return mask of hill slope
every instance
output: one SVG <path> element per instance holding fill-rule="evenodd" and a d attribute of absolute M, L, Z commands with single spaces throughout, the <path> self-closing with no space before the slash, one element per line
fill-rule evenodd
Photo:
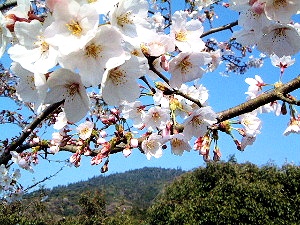
<path fill-rule="evenodd" d="M 34 199 L 40 198 L 46 194 L 48 197 L 45 203 L 47 206 L 49 213 L 59 216 L 77 215 L 80 210 L 78 203 L 82 193 L 90 193 L 91 195 L 96 192 L 100 193 L 105 199 L 108 212 L 113 212 L 116 208 L 121 206 L 125 208 L 137 208 L 141 210 L 147 209 L 150 205 L 152 201 L 163 188 L 164 186 L 168 184 L 176 177 L 184 173 L 185 172 L 180 169 L 149 168 L 145 167 L 145 168 L 133 170 L 122 173 L 118 173 L 107 176 L 98 176 L 85 181 L 75 183 L 64 186 L 60 186 L 56 187 L 51 190 L 47 189 L 31 193 L 26 197 L 30 202 Z"/>

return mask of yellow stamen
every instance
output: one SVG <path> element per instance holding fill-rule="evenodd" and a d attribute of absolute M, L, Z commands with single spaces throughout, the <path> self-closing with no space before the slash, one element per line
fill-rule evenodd
<path fill-rule="evenodd" d="M 113 69 L 109 72 L 109 76 L 112 81 L 115 84 L 113 85 L 118 85 L 122 84 L 126 82 L 126 75 L 125 77 L 126 72 L 121 70 L 118 67 Z"/>
<path fill-rule="evenodd" d="M 175 34 L 175 38 L 178 42 L 179 41 L 183 42 L 187 40 L 187 32 L 181 31 L 180 31 Z"/>
<path fill-rule="evenodd" d="M 180 69 L 182 74 L 186 74 L 190 72 L 190 68 L 192 67 L 192 64 L 189 60 L 189 56 L 187 56 L 179 63 L 179 67 Z"/>
<path fill-rule="evenodd" d="M 72 34 L 76 36 L 80 36 L 82 33 L 82 29 L 80 25 L 77 21 L 71 20 L 72 21 L 68 24 L 66 24 L 66 25 Z"/>
<path fill-rule="evenodd" d="M 94 59 L 98 58 L 99 54 L 100 54 L 102 49 L 100 45 L 97 45 L 93 43 L 85 47 L 85 55 L 89 57 L 96 58 Z"/>
<path fill-rule="evenodd" d="M 128 12 L 118 17 L 117 18 L 117 24 L 122 27 L 127 24 L 133 24 L 133 20 L 128 17 L 131 15 L 131 12 Z"/>

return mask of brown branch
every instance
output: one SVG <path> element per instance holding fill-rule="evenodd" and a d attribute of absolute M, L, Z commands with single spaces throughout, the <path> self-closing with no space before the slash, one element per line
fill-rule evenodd
<path fill-rule="evenodd" d="M 0 157 L 0 165 L 2 164 L 6 165 L 11 158 L 11 156 L 10 152 L 13 151 L 22 152 L 22 150 L 18 149 L 22 144 L 29 136 L 36 127 L 61 105 L 63 101 L 60 102 L 56 103 L 55 103 L 49 106 L 38 116 L 29 124 L 24 128 L 20 136 L 16 139 L 9 145 L 6 148 L 4 152 Z"/>
<path fill-rule="evenodd" d="M 214 28 L 208 31 L 203 33 L 200 37 L 201 38 L 205 37 L 211 34 L 225 30 L 230 29 L 228 30 L 232 30 L 232 26 L 233 27 L 238 25 L 238 21 L 236 21 L 222 26 L 220 27 Z"/>
<path fill-rule="evenodd" d="M 179 95 L 185 98 L 186 99 L 191 101 L 201 108 L 202 107 L 203 107 L 200 101 L 191 97 L 184 93 L 178 90 L 174 90 L 174 94 Z"/>
<path fill-rule="evenodd" d="M 276 88 L 271 91 L 262 94 L 257 97 L 246 102 L 226 110 L 219 112 L 217 120 L 221 122 L 252 111 L 266 104 L 273 102 L 277 100 L 287 100 L 286 96 L 291 92 L 295 90 L 300 88 L 300 75 L 287 83 L 280 86 Z M 19 137 L 23 137 L 23 138 L 18 138 L 16 142 L 12 143 L 10 146 L 10 151 L 15 148 L 19 153 L 27 149 L 28 149 L 41 144 L 28 144 L 21 145 L 24 140 L 23 136 L 29 135 L 28 132 L 30 131 L 25 132 Z M 72 153 L 76 153 L 80 148 L 80 146 L 68 145 L 60 147 L 60 151 L 67 151 Z M 53 105 L 46 109 L 40 116 L 38 121 L 41 121 L 46 118 L 46 114 L 50 114 L 53 110 L 58 107 L 62 103 L 57 103 L 56 107 Z M 127 146 L 121 140 L 112 150 L 111 148 L 110 154 L 114 154 L 122 151 Z M 5 159 L 6 164 L 11 157 L 9 151 L 6 158 L 2 156 L 0 159 L 0 164 L 2 164 Z M 90 156 L 96 156 L 102 149 L 95 149 L 91 151 Z M 49 144 L 44 144 L 41 148 L 50 148 Z M 142 137 L 138 139 L 140 144 L 146 137 Z M 178 125 L 177 129 L 183 129 L 181 125 Z M 293 101 L 292 103 L 298 103 L 298 101 Z M 16 144 L 19 143 L 19 146 Z M 32 127 L 33 125 L 29 126 Z"/>
<path fill-rule="evenodd" d="M 218 113 L 218 122 L 221 122 L 235 117 L 243 114 L 251 112 L 256 109 L 266 104 L 282 99 L 281 97 L 299 88 L 300 88 L 300 75 L 297 76 L 297 77 L 287 83 L 280 86 L 269 92 L 265 93 L 262 94 L 257 97 L 239 105 L 223 111 Z"/>
<path fill-rule="evenodd" d="M 0 4 L 0 10 L 3 11 L 13 7 L 17 5 L 17 0 L 7 0 L 2 4 Z"/>

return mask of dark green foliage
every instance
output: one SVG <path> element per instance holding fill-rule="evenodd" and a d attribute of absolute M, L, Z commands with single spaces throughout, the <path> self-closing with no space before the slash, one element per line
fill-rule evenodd
<path fill-rule="evenodd" d="M 152 201 L 162 189 L 176 177 L 184 173 L 181 169 L 145 168 L 106 176 L 98 176 L 83 182 L 79 182 L 65 186 L 60 186 L 51 190 L 44 189 L 39 191 L 34 192 L 26 196 L 21 204 L 17 204 L 19 208 L 16 211 L 12 209 L 13 205 L 0 207 L 0 225 L 5 224 L 12 224 L 14 225 L 18 223 L 23 225 L 48 224 L 72 225 L 81 224 L 89 225 L 102 224 L 116 224 L 141 225 L 141 221 L 145 219 L 146 211 Z M 46 195 L 50 197 L 44 202 L 39 201 Z M 1 210 L 8 210 L 8 213 L 1 213 Z"/>
<path fill-rule="evenodd" d="M 279 225 L 283 224 L 292 225 L 300 225 L 300 166 L 286 165 L 281 168 L 270 165 L 261 168 L 249 163 L 238 165 L 234 159 L 226 163 L 208 163 L 206 168 L 200 168 L 176 178 L 172 185 L 162 188 L 178 175 L 184 172 L 180 170 L 171 170 L 156 168 L 147 168 L 109 176 L 91 179 L 87 182 L 81 182 L 52 190 L 42 190 L 41 196 L 37 196 L 38 192 L 32 193 L 29 199 L 21 204 L 17 203 L 9 205 L 0 204 L 0 225 L 7 225 L 125 225 L 178 224 L 182 225 L 189 224 L 193 225 L 202 224 L 208 225 L 213 224 L 234 224 Z M 50 197 L 44 202 L 39 201 L 46 193 Z M 153 198 L 160 192 L 161 194 L 156 197 L 155 202 L 151 205 Z"/>
<path fill-rule="evenodd" d="M 229 163 L 209 163 L 206 168 L 201 168 L 184 175 L 167 188 L 157 199 L 155 203 L 149 208 L 149 224 L 220 224 L 280 224 L 300 224 L 300 168 L 296 166 L 287 165 L 279 169 L 274 166 L 267 166 L 260 168 L 250 163 L 244 164 Z"/>

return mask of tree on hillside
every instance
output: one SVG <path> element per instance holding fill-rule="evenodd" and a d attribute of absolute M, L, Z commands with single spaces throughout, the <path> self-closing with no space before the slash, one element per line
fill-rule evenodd
<path fill-rule="evenodd" d="M 205 161 L 219 160 L 222 154 L 218 144 L 221 132 L 233 139 L 232 145 L 242 151 L 254 142 L 261 129 L 260 113 L 274 113 L 278 116 L 285 115 L 289 124 L 283 134 L 300 133 L 300 118 L 295 107 L 300 105 L 294 91 L 300 88 L 300 77 L 295 74 L 288 82 L 284 82 L 285 70 L 295 62 L 292 57 L 300 51 L 299 25 L 295 15 L 300 13 L 300 2 L 296 0 L 283 1 L 265 0 L 222 1 L 218 0 L 186 0 L 184 8 L 173 10 L 182 1 L 160 0 L 112 0 L 108 1 L 70 0 L 19 0 L 3 2 L 1 9 L 1 56 L 10 60 L 3 62 L 0 75 L 1 85 L 0 94 L 3 100 L 0 118 L 2 129 L 13 130 L 14 134 L 4 133 L 0 143 L 0 189 L 8 202 L 19 199 L 26 190 L 18 182 L 20 170 L 10 170 L 13 164 L 19 165 L 22 170 L 33 171 L 33 165 L 50 160 L 52 155 L 65 151 L 70 152 L 69 162 L 78 168 L 83 156 L 91 157 L 91 165 L 101 165 L 102 173 L 108 170 L 110 155 L 118 153 L 128 157 L 136 148 L 148 158 L 160 158 L 166 148 L 176 155 L 182 155 L 184 151 L 197 150 Z M 265 58 L 270 58 L 274 66 L 278 68 L 278 76 L 266 84 L 260 75 L 244 79 L 249 86 L 246 101 L 236 106 L 228 105 L 223 100 L 225 110 L 217 111 L 208 103 L 209 94 L 201 79 L 209 74 L 213 81 L 221 70 L 226 76 L 232 73 L 243 74 L 253 68 L 263 68 Z M 220 21 L 233 11 L 231 21 L 215 27 L 214 20 L 218 17 Z M 224 88 L 224 93 L 230 88 L 219 85 L 217 89 Z M 240 85 L 233 83 L 232 88 Z"/>
<path fill-rule="evenodd" d="M 299 224 L 300 220 L 299 212 L 300 208 L 299 187 L 300 169 L 298 166 L 286 165 L 279 169 L 270 165 L 260 168 L 253 164 L 248 163 L 244 164 L 229 163 L 208 163 L 206 168 L 200 168 L 182 176 L 165 189 L 163 193 L 159 196 L 149 210 L 149 224 L 200 224 L 225 224 Z"/>

